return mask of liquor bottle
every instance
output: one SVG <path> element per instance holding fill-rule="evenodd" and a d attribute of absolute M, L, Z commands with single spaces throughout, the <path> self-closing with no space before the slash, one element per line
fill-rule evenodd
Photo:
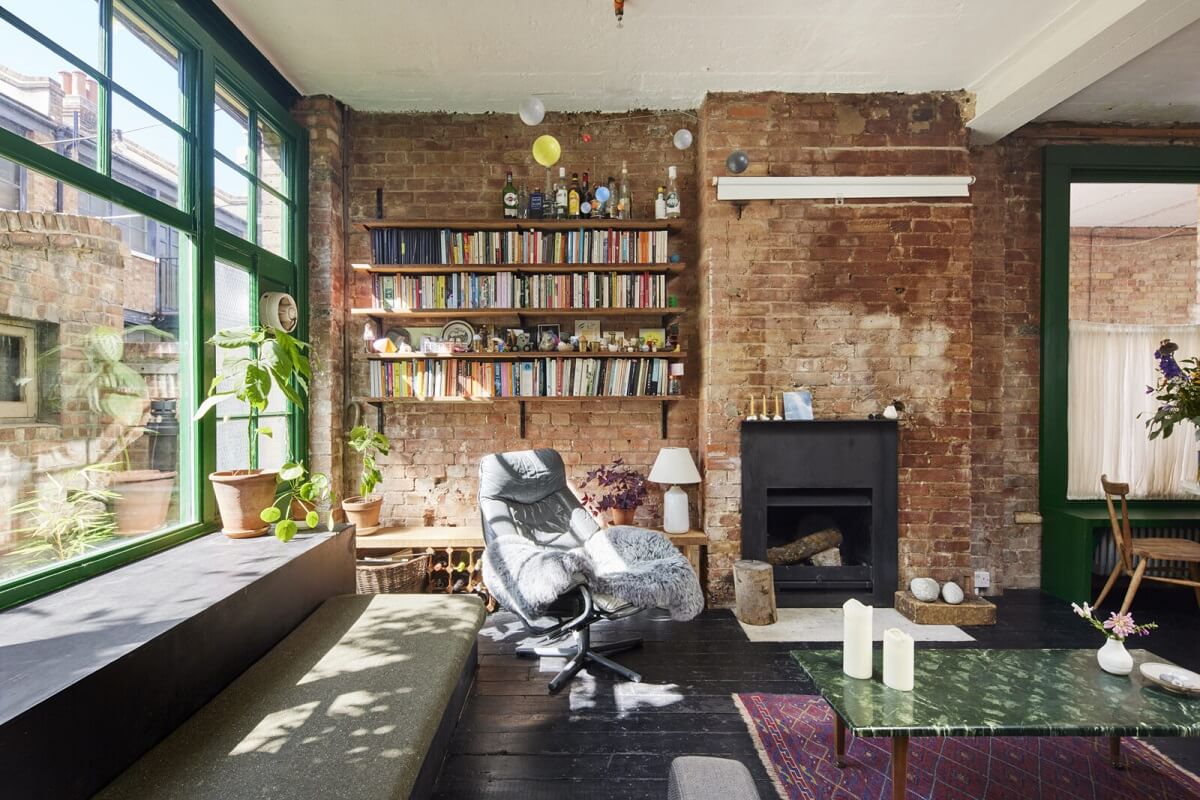
<path fill-rule="evenodd" d="M 514 218 L 518 216 L 518 196 L 517 191 L 513 183 L 511 170 L 507 172 L 506 182 L 502 191 L 503 216 L 506 218 Z"/>
<path fill-rule="evenodd" d="M 622 165 L 618 202 L 617 206 L 618 216 L 621 219 L 633 219 L 632 206 L 632 197 L 629 184 L 627 165 L 624 161 Z"/>
<path fill-rule="evenodd" d="M 580 218 L 587 218 L 591 216 L 594 203 L 590 186 L 589 174 L 586 170 L 582 175 L 580 194 Z"/>
<path fill-rule="evenodd" d="M 668 182 L 665 200 L 665 217 L 669 219 L 678 218 L 681 216 L 681 207 L 679 193 L 677 187 L 677 168 L 673 165 L 668 167 Z"/>
<path fill-rule="evenodd" d="M 559 180 L 556 185 L 555 194 L 555 216 L 558 220 L 566 218 L 568 209 L 568 189 L 565 174 L 565 167 L 559 167 Z"/>
<path fill-rule="evenodd" d="M 542 219 L 544 214 L 544 196 L 542 190 L 535 185 L 533 192 L 529 195 L 528 217 L 534 219 Z"/>
<path fill-rule="evenodd" d="M 660 185 L 658 188 L 655 203 L 655 220 L 667 219 L 667 203 L 664 194 L 664 187 Z"/>
<path fill-rule="evenodd" d="M 529 194 L 526 183 L 522 181 L 518 195 L 518 217 L 523 218 L 529 218 Z"/>
<path fill-rule="evenodd" d="M 581 203 L 579 177 L 578 173 L 573 173 L 570 187 L 568 193 L 568 217 L 574 219 L 580 218 L 580 204 Z"/>
<path fill-rule="evenodd" d="M 609 191 L 609 197 L 607 201 L 604 215 L 606 218 L 613 219 L 617 218 L 617 212 L 618 194 L 616 181 L 614 177 L 609 176 L 607 182 L 607 187 Z"/>

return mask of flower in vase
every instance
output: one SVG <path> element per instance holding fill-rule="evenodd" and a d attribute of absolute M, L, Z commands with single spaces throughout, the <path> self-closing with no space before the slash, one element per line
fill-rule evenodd
<path fill-rule="evenodd" d="M 1074 613 L 1087 621 L 1108 638 L 1123 641 L 1130 636 L 1136 635 L 1145 636 L 1158 626 L 1154 623 L 1136 624 L 1131 614 L 1112 612 L 1107 620 L 1101 622 L 1094 614 L 1095 610 L 1085 603 L 1081 606 L 1072 602 L 1072 609 Z"/>

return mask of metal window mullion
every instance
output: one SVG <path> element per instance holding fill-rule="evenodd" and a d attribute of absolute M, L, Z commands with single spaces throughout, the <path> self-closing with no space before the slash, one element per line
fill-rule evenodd
<path fill-rule="evenodd" d="M 215 149 L 213 154 L 215 158 L 238 173 L 250 183 L 254 182 L 254 176 L 243 167 L 239 166 L 228 157 Z"/>
<path fill-rule="evenodd" d="M 250 234 L 250 241 L 260 247 L 261 235 L 258 218 L 258 145 L 257 112 L 254 104 L 247 102 L 246 106 L 248 110 L 248 140 L 249 150 L 247 160 L 248 169 L 252 176 L 248 202 L 248 230 Z M 258 272 L 256 263 L 254 272 Z"/>
<path fill-rule="evenodd" d="M 99 94 L 97 130 L 97 140 L 96 167 L 98 172 L 111 178 L 112 150 L 112 90 L 111 81 L 113 53 L 112 19 L 113 13 L 112 0 L 100 0 L 102 37 L 101 66 L 102 77 L 98 78 Z"/>
<path fill-rule="evenodd" d="M 5 21 L 49 50 L 57 56 L 68 62 L 71 66 L 83 72 L 90 77 L 98 81 L 104 77 L 102 70 L 88 64 L 72 53 L 0 5 L 0 19 Z M 101 36 L 104 36 L 102 23 L 101 28 Z"/>

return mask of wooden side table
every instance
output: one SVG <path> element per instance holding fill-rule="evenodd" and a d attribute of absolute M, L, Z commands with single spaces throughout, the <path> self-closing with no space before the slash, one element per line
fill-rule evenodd
<path fill-rule="evenodd" d="M 685 556 L 698 577 L 702 577 L 702 562 L 703 550 L 708 542 L 707 536 L 703 531 L 691 530 L 685 533 L 674 534 L 663 532 L 671 541 Z"/>

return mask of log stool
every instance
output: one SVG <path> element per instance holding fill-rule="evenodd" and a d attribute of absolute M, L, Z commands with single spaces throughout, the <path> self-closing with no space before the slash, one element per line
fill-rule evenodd
<path fill-rule="evenodd" d="M 735 614 L 741 622 L 751 625 L 769 625 L 777 622 L 777 614 L 773 578 L 773 567 L 768 563 L 752 560 L 738 560 L 733 568 L 735 599 Z"/>

